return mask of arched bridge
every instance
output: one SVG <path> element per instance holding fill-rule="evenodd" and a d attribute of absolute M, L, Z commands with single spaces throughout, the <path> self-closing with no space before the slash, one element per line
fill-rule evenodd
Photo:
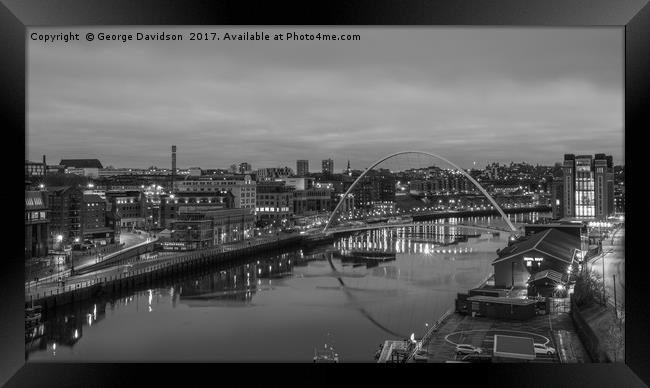
<path fill-rule="evenodd" d="M 402 151 L 387 156 L 380 159 L 375 162 L 360 175 L 346 191 L 330 216 L 323 230 L 326 234 L 332 222 L 337 215 L 340 208 L 359 181 L 364 178 L 364 176 L 382 162 L 400 155 L 413 154 L 429 156 L 443 161 L 452 166 L 467 178 L 492 204 L 496 210 L 498 210 L 503 219 L 514 234 L 518 231 L 512 223 L 509 218 L 493 198 L 473 177 L 454 163 L 443 157 L 429 152 L 419 151 Z"/>

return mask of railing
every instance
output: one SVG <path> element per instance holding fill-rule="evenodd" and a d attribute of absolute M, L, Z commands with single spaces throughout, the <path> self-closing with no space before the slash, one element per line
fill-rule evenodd
<path fill-rule="evenodd" d="M 297 235 L 290 235 L 286 236 L 277 236 L 232 244 L 225 246 L 220 246 L 197 251 L 183 252 L 173 256 L 164 258 L 164 262 L 153 264 L 149 266 L 135 270 L 121 273 L 117 275 L 96 278 L 91 280 L 78 282 L 72 285 L 54 288 L 40 292 L 31 292 L 27 287 L 25 294 L 29 296 L 29 301 L 37 300 L 42 298 L 59 295 L 69 292 L 77 291 L 81 289 L 90 287 L 95 285 L 138 276 L 170 267 L 181 264 L 189 264 L 199 259 L 202 259 L 219 254 L 234 252 L 248 248 L 257 247 L 298 237 Z"/>
<path fill-rule="evenodd" d="M 444 322 L 445 320 L 455 312 L 455 306 L 446 311 L 431 327 L 423 336 L 421 340 L 421 344 L 420 348 L 427 346 L 432 336 Z M 473 288 L 478 288 L 487 283 L 495 274 L 489 274 Z M 419 348 L 415 347 L 404 361 L 407 362 L 411 360 L 415 355 Z"/>
<path fill-rule="evenodd" d="M 400 224 L 379 223 L 360 226 L 355 226 L 335 228 L 331 228 L 324 234 L 329 234 L 336 233 L 358 231 L 376 229 L 384 228 L 388 227 L 392 228 L 409 227 L 418 221 Z M 446 223 L 434 224 L 437 226 L 451 226 L 458 227 L 477 228 L 489 230 L 501 231 L 506 232 L 510 232 L 509 229 L 486 225 L 463 223 L 452 224 Z"/>

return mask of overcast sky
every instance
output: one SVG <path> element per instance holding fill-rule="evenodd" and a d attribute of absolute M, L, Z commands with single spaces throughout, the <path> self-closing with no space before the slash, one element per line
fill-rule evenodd
<path fill-rule="evenodd" d="M 613 155 L 615 163 L 623 163 L 623 30 L 619 28 L 285 28 L 148 28 L 146 32 L 185 32 L 192 31 L 285 33 L 291 31 L 314 33 L 359 33 L 360 42 L 253 42 L 249 41 L 175 42 L 86 42 L 86 32 L 134 33 L 145 29 L 95 28 L 32 28 L 28 32 L 51 33 L 80 32 L 81 42 L 51 44 L 28 40 L 28 105 L 27 158 L 38 162 L 44 153 L 52 165 L 64 158 L 97 158 L 107 167 L 171 167 L 170 146 L 178 145 L 178 167 L 226 168 L 236 162 L 248 161 L 254 168 L 288 166 L 296 169 L 296 159 L 309 159 L 311 172 L 320 170 L 321 159 L 334 158 L 337 172 L 350 160 L 353 168 L 362 169 L 383 156 L 401 150 L 418 150 L 438 153 L 465 168 L 495 162 L 523 161 L 551 165 L 562 160 L 564 153 L 591 154 L 602 152 Z"/>

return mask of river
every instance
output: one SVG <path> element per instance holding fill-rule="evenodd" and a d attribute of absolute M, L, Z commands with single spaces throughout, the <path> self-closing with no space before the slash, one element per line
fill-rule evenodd
<path fill-rule="evenodd" d="M 336 350 L 342 362 L 372 362 L 374 353 L 384 340 L 406 338 L 413 332 L 417 336 L 453 305 L 456 294 L 475 286 L 491 273 L 496 250 L 506 245 L 509 234 L 504 231 L 497 235 L 485 230 L 435 225 L 442 222 L 506 225 L 499 217 L 476 217 L 422 222 L 408 228 L 374 230 L 340 238 L 332 244 L 311 249 L 295 249 L 226 266 L 215 266 L 212 273 L 181 281 L 169 281 L 168 286 L 137 292 L 115 300 L 101 299 L 67 307 L 49 313 L 34 339 L 26 342 L 26 358 L 36 361 L 121 362 L 282 361 L 311 362 L 316 347 L 322 348 L 326 342 Z M 512 222 L 519 223 L 545 214 L 530 213 L 511 215 Z M 467 240 L 453 243 L 456 235 L 470 235 Z"/>

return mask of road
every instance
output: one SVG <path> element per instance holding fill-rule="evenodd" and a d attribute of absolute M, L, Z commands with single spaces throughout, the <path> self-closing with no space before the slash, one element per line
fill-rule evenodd
<path fill-rule="evenodd" d="M 179 256 L 185 254 L 182 252 L 157 252 L 152 256 L 135 258 L 127 264 L 122 264 L 113 266 L 84 274 L 65 277 L 65 283 L 63 287 L 56 276 L 44 281 L 39 282 L 37 286 L 33 284 L 28 288 L 26 283 L 26 290 L 27 301 L 30 297 L 35 298 L 39 296 L 60 293 L 66 291 L 70 288 L 83 287 L 94 282 L 100 282 L 107 278 L 116 277 L 121 275 L 135 272 L 141 270 L 150 269 L 158 265 L 163 265 Z M 285 239 L 294 237 L 298 234 L 296 233 L 265 237 L 258 237 L 253 240 L 249 240 L 241 242 L 225 244 L 221 246 L 220 252 L 242 249 L 247 247 Z M 134 240 L 136 244 L 146 242 L 147 236 L 144 241 L 138 242 Z"/>
<path fill-rule="evenodd" d="M 603 275 L 603 262 L 604 260 L 605 282 L 605 292 L 608 304 L 613 307 L 615 304 L 615 295 L 616 297 L 616 302 L 619 312 L 624 312 L 625 302 L 625 254 L 624 249 L 625 231 L 623 226 L 614 235 L 602 241 L 602 254 L 589 260 L 589 268 L 593 271 L 601 276 Z M 613 275 L 615 275 L 616 280 L 616 293 L 614 293 L 614 279 Z"/>

